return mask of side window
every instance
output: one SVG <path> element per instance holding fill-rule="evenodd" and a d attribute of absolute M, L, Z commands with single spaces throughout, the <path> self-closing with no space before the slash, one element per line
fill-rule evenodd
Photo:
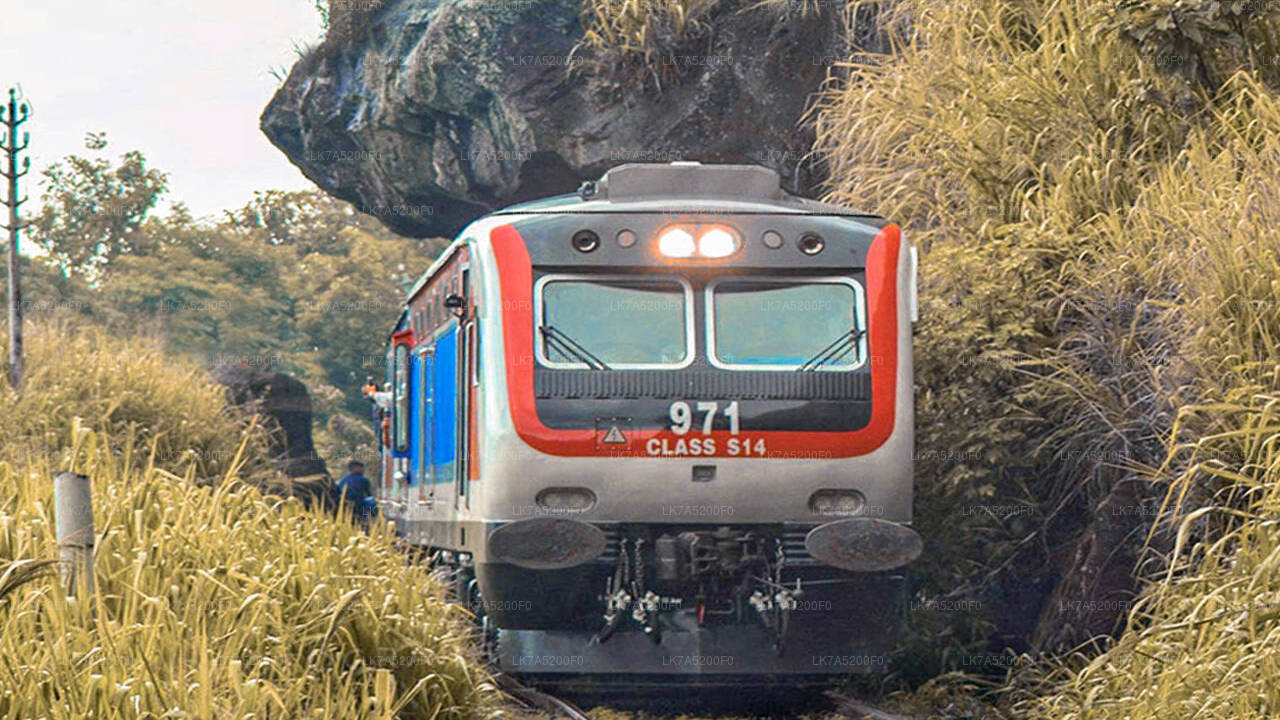
<path fill-rule="evenodd" d="M 470 334 L 471 366 L 472 375 L 471 382 L 474 387 L 479 387 L 480 383 L 480 335 L 479 330 L 480 320 L 476 319 L 471 322 Z"/>
<path fill-rule="evenodd" d="M 418 373 L 415 390 L 417 395 L 416 404 L 418 409 L 417 424 L 414 434 L 414 441 L 416 445 L 416 463 L 417 475 L 416 480 L 420 485 L 420 498 L 426 498 L 431 483 L 429 446 L 430 430 L 430 413 L 431 399 L 429 395 L 429 386 L 431 374 L 432 353 L 428 350 L 419 355 Z"/>
<path fill-rule="evenodd" d="M 409 384 L 409 349 L 407 344 L 399 344 L 395 346 L 394 359 L 394 368 L 392 434 L 393 450 L 398 453 L 404 453 L 408 451 L 409 441 L 409 413 L 410 407 Z"/>

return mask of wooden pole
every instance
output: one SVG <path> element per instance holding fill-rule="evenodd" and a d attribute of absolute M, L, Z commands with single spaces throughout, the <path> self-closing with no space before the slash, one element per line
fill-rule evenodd
<path fill-rule="evenodd" d="M 54 478 L 54 491 L 56 531 L 60 552 L 62 577 L 71 595 L 77 595 L 82 581 L 86 598 L 94 592 L 93 563 L 94 534 L 90 482 L 88 477 L 71 472 L 60 472 Z"/>

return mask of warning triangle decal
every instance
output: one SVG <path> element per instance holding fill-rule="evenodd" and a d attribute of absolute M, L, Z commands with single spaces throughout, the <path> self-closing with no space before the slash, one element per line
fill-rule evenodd
<path fill-rule="evenodd" d="M 627 440 L 625 436 L 621 431 L 617 425 L 612 425 L 604 437 L 602 442 L 606 444 L 626 444 Z"/>

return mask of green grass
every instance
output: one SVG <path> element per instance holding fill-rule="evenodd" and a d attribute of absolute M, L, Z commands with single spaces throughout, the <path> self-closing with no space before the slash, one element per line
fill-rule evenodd
<path fill-rule="evenodd" d="M 386 4 L 386 0 L 313 0 L 316 9 L 320 14 L 325 33 L 324 41 L 316 47 L 307 49 L 305 54 L 300 53 L 304 59 L 310 57 L 318 57 L 331 52 L 337 48 L 351 45 L 357 41 L 375 15 Z"/>
<path fill-rule="evenodd" d="M 407 565 L 387 527 L 360 534 L 351 524 L 307 509 L 299 499 L 263 493 L 262 430 L 223 406 L 220 390 L 190 366 L 165 358 L 150 344 L 112 340 L 85 330 L 38 328 L 31 334 L 30 377 L 15 410 L 4 415 L 6 442 L 0 449 L 0 486 L 9 490 L 0 501 L 0 718 L 271 717 L 304 718 L 454 718 L 488 716 L 496 710 L 496 695 L 476 660 L 464 611 L 445 602 L 441 586 L 419 567 Z M 91 477 L 97 538 L 94 561 L 97 592 L 91 599 L 71 598 L 44 563 L 57 557 L 51 475 L 65 468 Z"/>

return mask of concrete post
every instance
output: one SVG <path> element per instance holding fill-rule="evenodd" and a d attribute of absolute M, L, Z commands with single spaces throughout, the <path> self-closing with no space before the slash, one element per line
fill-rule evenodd
<path fill-rule="evenodd" d="M 89 477 L 69 472 L 60 472 L 54 478 L 54 489 L 56 531 L 60 552 L 62 577 L 71 595 L 76 595 L 80 584 L 83 580 L 86 596 L 92 595 L 94 588 L 92 560 L 94 540 L 94 531 Z"/>

